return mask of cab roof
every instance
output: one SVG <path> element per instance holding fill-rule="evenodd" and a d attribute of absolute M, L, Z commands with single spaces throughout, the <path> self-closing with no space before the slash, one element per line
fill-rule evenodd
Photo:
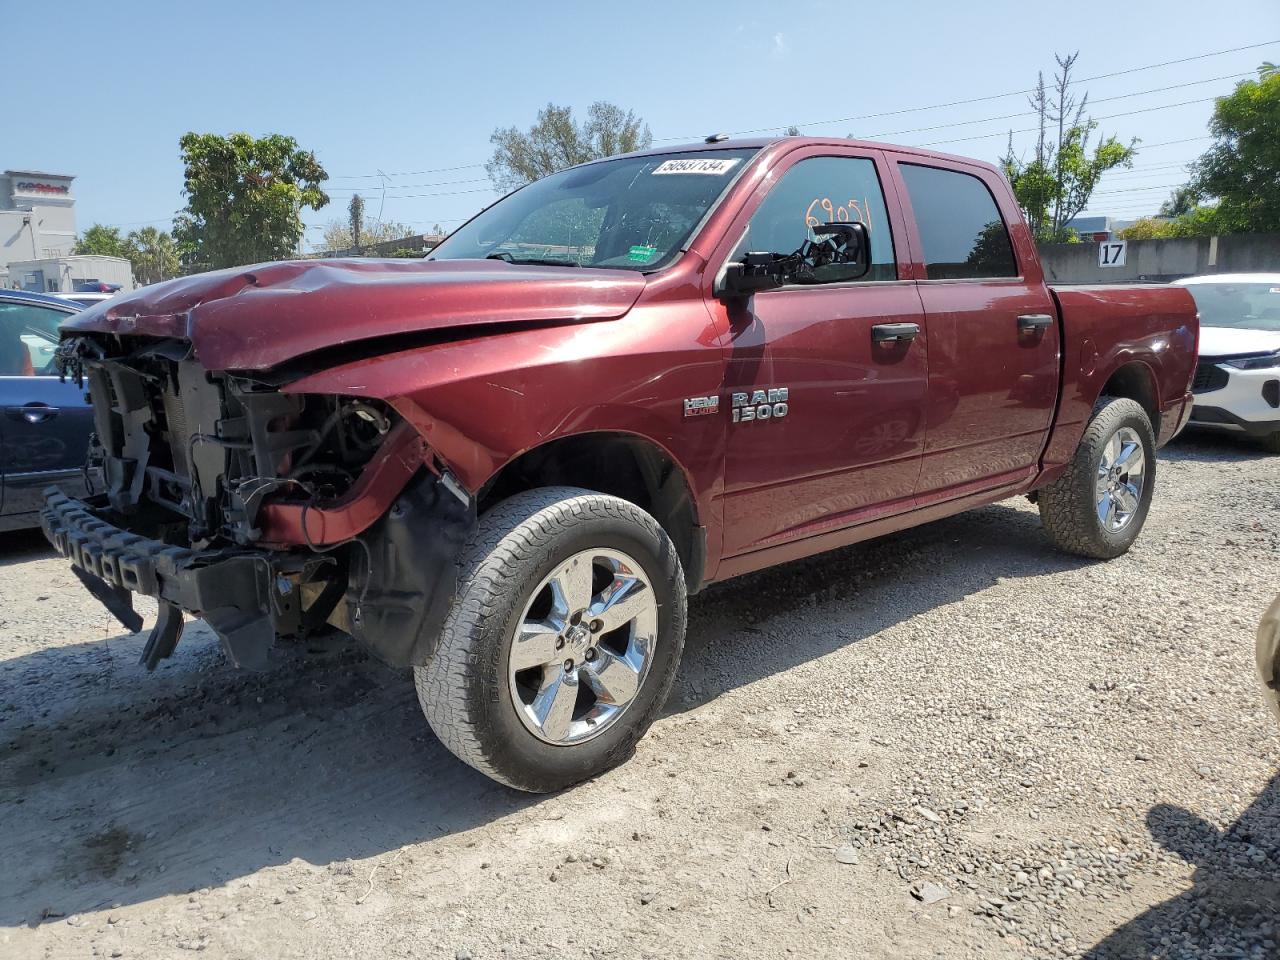
<path fill-rule="evenodd" d="M 714 142 L 698 142 L 655 146 L 623 155 L 628 157 L 715 150 L 748 149 L 762 150 L 768 148 L 802 146 L 837 146 L 876 150 L 886 150 L 901 154 L 981 166 L 994 169 L 994 164 L 971 157 L 946 153 L 922 147 L 911 147 L 881 142 L 837 137 L 799 136 L 731 138 Z"/>

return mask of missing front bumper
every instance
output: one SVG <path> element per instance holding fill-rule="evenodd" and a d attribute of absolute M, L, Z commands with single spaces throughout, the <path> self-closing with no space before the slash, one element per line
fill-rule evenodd
<path fill-rule="evenodd" d="M 397 667 L 421 665 L 431 657 L 435 640 L 456 595 L 458 555 L 477 525 L 475 502 L 444 478 L 423 472 L 401 492 L 385 515 L 349 543 L 322 551 L 239 547 L 195 551 L 120 529 L 103 497 L 80 501 L 49 487 L 40 520 L 46 536 L 58 552 L 69 559 L 83 584 L 130 630 L 139 631 L 143 623 L 133 607 L 134 592 L 158 599 L 161 614 L 151 631 L 141 660 L 150 669 L 171 653 L 182 631 L 182 610 L 204 619 L 219 637 L 228 656 L 239 666 L 262 669 L 277 636 L 305 636 L 328 625 L 350 633 L 379 657 Z"/>
<path fill-rule="evenodd" d="M 182 631 L 182 610 L 203 618 L 218 636 L 227 654 L 239 667 L 264 669 L 282 617 L 292 611 L 272 602 L 271 592 L 284 571 L 287 555 L 248 549 L 198 551 L 165 543 L 122 530 L 106 520 L 103 498 L 81 501 L 72 499 L 55 488 L 48 488 L 40 517 L 45 536 L 58 552 L 70 560 L 78 577 L 126 628 L 137 631 L 143 622 L 132 606 L 134 592 L 158 599 L 161 612 L 144 649 L 142 660 L 149 670 L 171 653 Z"/>

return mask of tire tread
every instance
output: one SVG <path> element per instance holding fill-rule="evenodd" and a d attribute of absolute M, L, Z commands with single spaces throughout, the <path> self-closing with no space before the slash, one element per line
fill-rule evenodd
<path fill-rule="evenodd" d="M 417 695 L 430 726 L 446 748 L 469 765 L 493 779 L 520 790 L 538 790 L 542 787 L 515 780 L 496 763 L 473 705 L 471 692 L 484 680 L 485 665 L 473 650 L 473 638 L 480 635 L 494 619 L 505 620 L 510 584 L 565 532 L 591 518 L 618 520 L 644 528 L 661 541 L 670 542 L 655 519 L 638 506 L 619 498 L 573 487 L 545 487 L 517 494 L 486 511 L 460 556 L 459 592 L 429 663 L 414 670 Z M 646 716 L 640 718 L 632 744 L 640 738 L 664 704 L 680 658 L 675 656 L 666 677 L 654 678 L 665 687 Z M 683 643 L 685 590 L 683 573 L 673 547 L 669 553 L 674 564 L 678 630 L 673 642 Z"/>
<path fill-rule="evenodd" d="M 1100 537 L 1093 505 L 1095 480 L 1092 460 L 1095 449 L 1115 432 L 1126 419 L 1138 416 L 1146 428 L 1145 444 L 1154 444 L 1153 431 L 1146 413 L 1139 403 L 1130 399 L 1103 396 L 1097 403 L 1071 462 L 1067 469 L 1059 478 L 1039 492 L 1038 504 L 1043 527 L 1050 539 L 1058 548 L 1070 553 L 1095 559 L 1111 559 L 1118 555 L 1114 547 Z M 1154 486 L 1155 474 L 1152 468 L 1146 478 L 1147 485 Z M 1138 532 L 1145 521 L 1145 512 L 1137 526 Z"/>

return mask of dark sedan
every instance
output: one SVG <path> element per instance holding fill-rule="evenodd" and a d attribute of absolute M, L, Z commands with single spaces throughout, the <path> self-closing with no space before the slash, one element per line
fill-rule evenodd
<path fill-rule="evenodd" d="M 82 308 L 55 296 L 11 290 L 0 290 L 0 495 L 0 531 L 37 526 L 43 488 L 54 483 L 68 492 L 84 492 L 83 470 L 92 424 L 92 413 L 83 389 L 70 382 L 60 382 L 54 363 L 59 324 Z"/>

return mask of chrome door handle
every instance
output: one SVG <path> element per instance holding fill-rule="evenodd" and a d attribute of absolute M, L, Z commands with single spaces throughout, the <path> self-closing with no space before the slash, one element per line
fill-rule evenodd
<path fill-rule="evenodd" d="M 871 338 L 873 343 L 909 342 L 919 334 L 920 328 L 918 324 L 909 322 L 889 323 L 873 325 L 871 329 Z"/>
<path fill-rule="evenodd" d="M 30 424 L 37 424 L 55 418 L 61 409 L 41 403 L 30 403 L 23 406 L 11 406 L 6 408 L 6 415 L 11 419 L 24 421 Z"/>
<path fill-rule="evenodd" d="M 1031 314 L 1027 315 L 1020 315 L 1017 319 L 1019 332 L 1039 332 L 1048 329 L 1053 323 L 1053 316 L 1046 314 Z"/>

